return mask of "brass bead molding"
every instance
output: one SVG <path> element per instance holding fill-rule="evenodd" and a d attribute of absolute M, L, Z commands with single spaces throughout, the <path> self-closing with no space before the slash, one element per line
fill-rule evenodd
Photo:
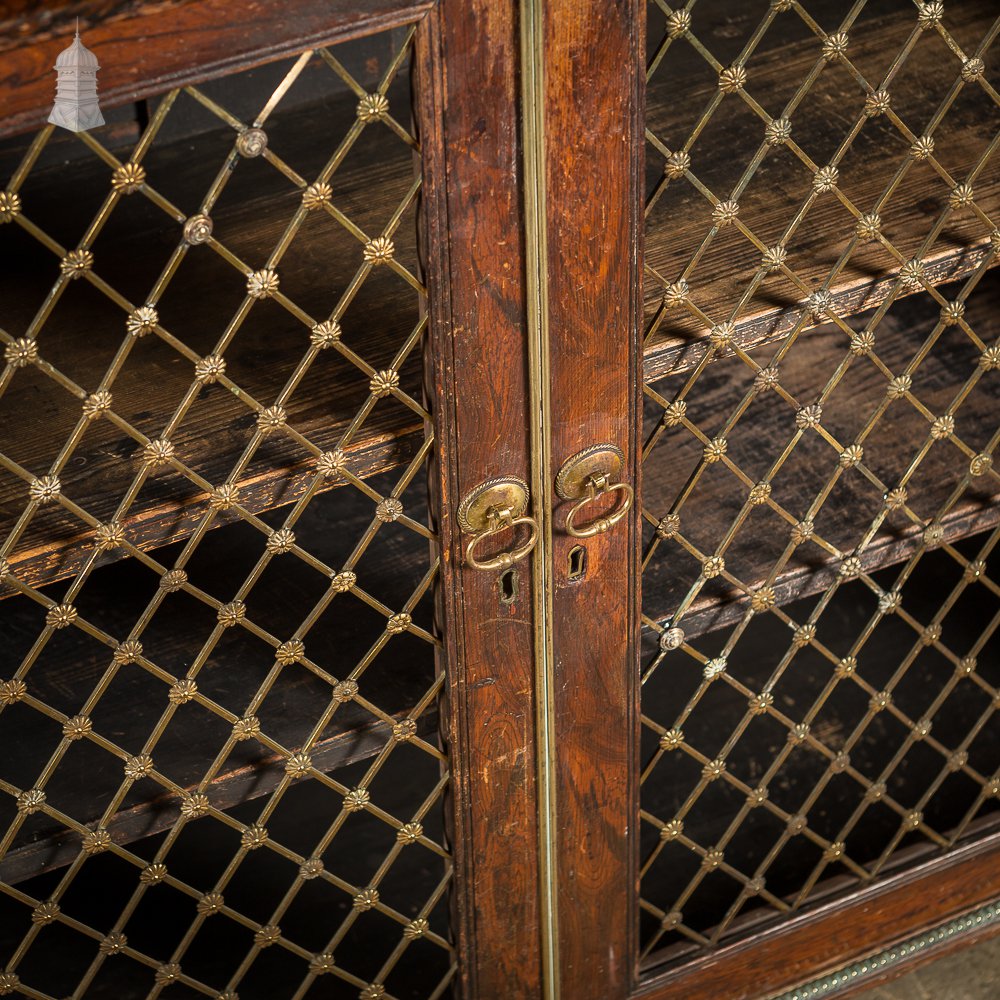
<path fill-rule="evenodd" d="M 995 902 L 903 942 L 874 956 L 853 964 L 787 992 L 772 996 L 769 1000 L 819 1000 L 826 997 L 833 997 L 849 986 L 853 987 L 868 978 L 881 975 L 929 949 L 953 939 L 1000 923 L 1000 902 Z"/>

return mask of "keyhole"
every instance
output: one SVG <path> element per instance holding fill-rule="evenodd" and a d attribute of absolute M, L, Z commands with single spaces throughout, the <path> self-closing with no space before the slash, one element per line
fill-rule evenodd
<path fill-rule="evenodd" d="M 568 579 L 573 580 L 581 579 L 586 574 L 587 556 L 586 549 L 582 546 L 578 545 L 570 550 L 568 560 Z"/>
<path fill-rule="evenodd" d="M 501 602 L 508 605 L 513 603 L 517 599 L 518 589 L 518 574 L 516 569 L 510 568 L 503 572 L 500 577 L 500 595 Z"/>

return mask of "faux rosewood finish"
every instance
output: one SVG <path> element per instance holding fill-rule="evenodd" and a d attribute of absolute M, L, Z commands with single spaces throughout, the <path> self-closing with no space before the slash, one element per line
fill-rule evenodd
<path fill-rule="evenodd" d="M 404 0 L 244 0 L 189 0 L 185 3 L 99 4 L 75 5 L 72 16 L 80 15 L 86 44 L 97 56 L 101 66 L 98 79 L 101 106 L 113 107 L 181 86 L 264 63 L 320 45 L 353 38 L 418 19 L 433 6 L 432 0 L 411 3 Z M 0 135 L 16 133 L 45 123 L 53 100 L 55 58 L 72 40 L 73 25 L 67 17 L 61 31 L 49 37 L 42 35 L 4 53 L 0 65 Z M 8 28 L 7 35 L 0 38 L 0 52 L 13 29 Z M 118 13 L 104 20 L 109 7 Z"/>
<path fill-rule="evenodd" d="M 637 436 L 641 420 L 638 321 L 641 306 L 638 257 L 643 73 L 637 46 L 644 33 L 644 3 L 592 1 L 544 5 L 549 317 L 551 365 L 553 479 L 564 461 L 586 447 L 610 442 L 626 453 L 625 481 L 638 485 Z M 637 731 L 638 535 L 636 510 L 606 533 L 579 542 L 565 532 L 565 520 L 572 503 L 561 503 L 554 514 L 553 596 L 559 957 L 561 997 L 578 999 L 624 996 L 632 979 L 635 950 L 635 886 L 634 833 L 637 828 Z M 587 550 L 584 577 L 568 579 L 570 551 L 579 543 Z M 582 522 L 605 511 L 620 498 L 616 495 L 592 508 Z"/>
<path fill-rule="evenodd" d="M 413 72 L 424 181 L 421 240 L 431 306 L 426 377 L 428 403 L 434 414 L 438 446 L 431 489 L 441 540 L 440 612 L 447 694 L 441 706 L 442 737 L 453 758 L 451 838 L 457 868 L 453 901 L 458 949 L 461 956 L 460 991 L 465 997 L 538 996 L 542 991 L 538 942 L 537 808 L 534 785 L 533 631 L 530 566 L 518 565 L 518 599 L 502 603 L 499 574 L 472 571 L 463 565 L 464 539 L 453 517 L 462 496 L 485 479 L 504 473 L 529 478 L 519 107 L 517 3 L 457 0 L 409 2 L 402 0 L 286 0 L 282 3 L 189 0 L 185 3 L 104 5 L 100 11 L 117 15 L 98 24 L 81 17 L 87 44 L 101 60 L 100 94 L 107 107 L 273 60 L 308 48 L 415 21 L 419 23 Z M 51 105 L 55 56 L 67 44 L 66 29 L 5 54 L 0 72 L 0 135 L 21 131 L 43 122 Z"/>
<path fill-rule="evenodd" d="M 445 691 L 439 722 L 453 772 L 448 824 L 456 864 L 452 903 L 460 969 L 457 989 L 465 999 L 542 997 L 533 584 L 529 561 L 518 564 L 515 598 L 504 601 L 499 572 L 478 572 L 463 565 L 466 542 L 455 517 L 461 499 L 483 480 L 504 474 L 531 479 L 518 0 L 203 0 L 108 0 L 87 4 L 58 0 L 41 12 L 17 1 L 0 6 L 0 135 L 26 130 L 44 121 L 52 100 L 54 59 L 68 41 L 77 12 L 88 44 L 101 61 L 100 93 L 108 107 L 395 25 L 419 23 L 413 72 L 424 182 L 420 246 L 431 306 L 424 379 L 438 439 L 430 490 L 441 547 L 439 607 Z M 636 508 L 609 532 L 580 542 L 564 532 L 569 503 L 557 507 L 552 550 L 557 891 L 559 993 L 564 1000 L 634 997 L 650 1000 L 746 1000 L 793 986 L 1000 896 L 1000 831 L 664 972 L 640 979 L 636 964 L 638 809 L 639 444 L 643 372 L 641 271 L 645 0 L 544 0 L 543 9 L 548 311 L 552 411 L 550 479 L 574 453 L 596 444 L 611 443 L 626 453 L 624 479 L 636 488 Z M 699 345 L 679 337 L 647 349 L 646 375 L 661 375 L 693 365 Z M 364 444 L 366 465 L 373 473 L 395 463 L 418 431 L 408 424 Z M 773 340 L 797 314 L 790 303 L 747 320 L 747 344 Z M 885 279 L 859 280 L 835 289 L 846 310 L 861 310 L 885 292 Z M 978 246 L 931 263 L 942 277 L 965 272 L 983 259 Z M 330 767 L 349 762 L 367 750 L 367 729 L 354 746 L 329 746 Z M 115 835 L 128 840 L 151 816 L 123 812 Z M 570 552 L 579 544 L 587 551 L 585 572 L 570 580 Z M 230 781 L 234 801 L 249 796 L 242 769 Z M 18 19 L 28 24 L 33 44 L 24 45 Z"/>
<path fill-rule="evenodd" d="M 646 1000 L 739 1000 L 768 996 L 838 969 L 1000 897 L 1000 832 L 995 832 L 943 857 L 934 858 L 796 918 L 642 983 L 634 996 Z"/>
<path fill-rule="evenodd" d="M 1 0 L 0 5 L 0 51 L 17 45 L 21 39 L 29 38 L 33 44 L 75 29 L 79 17 L 81 29 L 85 31 L 92 25 L 141 13 L 143 7 L 155 6 L 161 9 L 178 6 L 188 0 L 95 0 Z"/>
<path fill-rule="evenodd" d="M 517 596 L 511 604 L 501 601 L 500 573 L 473 570 L 463 564 L 466 541 L 455 517 L 461 498 L 484 480 L 504 474 L 529 479 L 523 240 L 521 214 L 516 3 L 491 0 L 445 0 L 420 27 L 417 76 L 423 121 L 439 123 L 423 131 L 427 277 L 431 299 L 430 388 L 438 431 L 438 476 L 434 479 L 442 552 L 441 592 L 449 694 L 442 713 L 453 770 L 456 934 L 460 959 L 460 987 L 463 997 L 532 997 L 540 995 L 537 811 L 535 779 L 532 582 L 529 560 L 517 564 Z"/>

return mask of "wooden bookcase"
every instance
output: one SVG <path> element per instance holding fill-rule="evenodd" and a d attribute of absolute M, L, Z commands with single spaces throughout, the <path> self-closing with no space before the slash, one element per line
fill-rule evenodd
<path fill-rule="evenodd" d="M 1000 585 L 994 578 L 1000 523 L 997 404 L 1000 392 L 997 14 L 982 0 L 760 0 L 480 2 L 372 0 L 67 4 L 0 6 L 0 995 L 59 997 L 665 998 L 840 996 L 1000 928 Z M 78 136 L 47 126 L 56 58 L 79 17 L 83 42 L 97 54 L 105 127 Z M 528 489 L 520 526 L 498 506 L 471 564 L 468 499 L 484 482 L 514 477 Z M 602 445 L 620 452 L 571 523 L 557 477 L 570 457 Z M 842 982 L 836 972 L 864 959 L 864 974 Z"/>

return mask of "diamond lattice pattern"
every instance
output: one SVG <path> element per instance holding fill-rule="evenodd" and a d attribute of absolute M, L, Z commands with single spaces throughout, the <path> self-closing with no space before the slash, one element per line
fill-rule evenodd
<path fill-rule="evenodd" d="M 438 690 L 432 600 L 438 565 L 425 494 L 433 425 L 421 397 L 426 296 L 416 250 L 420 148 L 410 117 L 409 70 L 415 29 L 397 29 L 353 45 L 320 49 L 237 76 L 176 90 L 151 103 L 144 128 L 112 110 L 107 128 L 75 136 L 47 127 L 0 150 L 13 169 L 0 201 L 3 284 L 0 297 L 0 611 L 0 993 L 30 996 L 353 997 L 437 997 L 455 973 L 446 913 L 451 867 L 440 816 L 449 774 L 436 732 Z"/>
<path fill-rule="evenodd" d="M 998 539 L 997 406 L 1000 390 L 996 283 L 989 274 L 1000 250 L 996 148 L 1000 135 L 1000 101 L 989 65 L 1000 23 L 983 4 L 789 0 L 734 6 L 702 0 L 678 7 L 657 0 L 649 5 L 647 146 L 646 391 L 641 907 L 643 958 L 650 962 L 704 948 L 972 836 L 994 817 L 1000 788 L 1000 585 L 991 558 Z"/>

